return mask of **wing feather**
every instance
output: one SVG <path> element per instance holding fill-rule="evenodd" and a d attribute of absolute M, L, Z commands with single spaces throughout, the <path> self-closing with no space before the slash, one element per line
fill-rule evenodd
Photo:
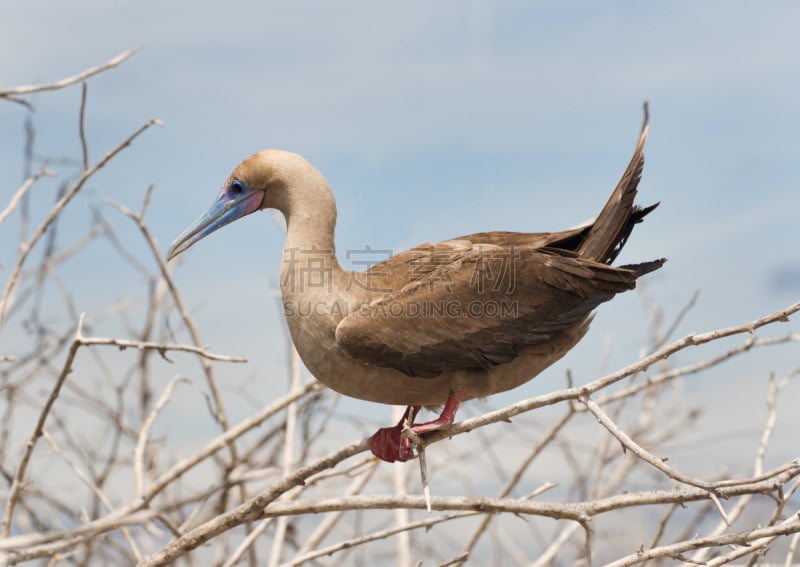
<path fill-rule="evenodd" d="M 405 277 L 408 283 L 394 281 L 395 291 L 365 305 L 342 320 L 336 328 L 336 344 L 351 358 L 369 364 L 393 368 L 412 376 L 435 377 L 447 370 L 488 368 L 511 361 L 528 346 L 541 344 L 586 319 L 597 305 L 610 299 L 617 293 L 633 288 L 638 273 L 635 269 L 617 268 L 581 258 L 570 250 L 548 247 L 503 245 L 503 239 L 498 237 L 490 244 L 472 242 L 467 237 L 430 246 L 429 250 L 419 247 L 392 258 L 390 270 L 394 277 Z M 546 237 L 535 244 L 548 242 Z M 519 242 L 523 239 L 504 239 Z"/>

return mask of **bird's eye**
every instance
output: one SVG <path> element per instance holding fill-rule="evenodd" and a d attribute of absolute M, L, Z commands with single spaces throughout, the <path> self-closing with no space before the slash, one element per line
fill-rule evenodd
<path fill-rule="evenodd" d="M 229 191 L 233 195 L 242 195 L 245 191 L 245 187 L 244 183 L 239 180 L 234 180 L 230 185 Z"/>

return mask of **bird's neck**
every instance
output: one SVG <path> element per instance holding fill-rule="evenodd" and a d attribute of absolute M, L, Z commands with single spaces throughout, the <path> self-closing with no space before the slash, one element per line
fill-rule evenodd
<path fill-rule="evenodd" d="M 324 179 L 290 192 L 291 198 L 284 209 L 287 225 L 287 232 L 281 267 L 281 287 L 284 298 L 304 296 L 335 292 L 345 274 L 336 257 L 334 239 L 336 219 L 336 207 L 332 192 Z"/>

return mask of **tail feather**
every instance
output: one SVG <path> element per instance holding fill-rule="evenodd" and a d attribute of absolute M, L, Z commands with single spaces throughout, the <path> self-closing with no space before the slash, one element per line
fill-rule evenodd
<path fill-rule="evenodd" d="M 578 255 L 592 260 L 610 264 L 616 257 L 625 243 L 633 228 L 646 215 L 654 209 L 658 204 L 643 209 L 633 205 L 644 164 L 644 148 L 647 137 L 649 113 L 646 101 L 644 107 L 644 118 L 639 139 L 633 155 L 617 186 L 591 228 L 577 249 Z"/>
<path fill-rule="evenodd" d="M 661 259 L 639 263 L 619 266 L 620 269 L 626 269 L 635 272 L 637 278 L 643 275 L 659 269 L 667 260 L 666 258 L 661 258 Z"/>

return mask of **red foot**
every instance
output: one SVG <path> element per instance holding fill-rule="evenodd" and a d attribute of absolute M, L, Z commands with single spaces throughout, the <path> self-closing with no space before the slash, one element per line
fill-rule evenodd
<path fill-rule="evenodd" d="M 461 400 L 455 394 L 451 394 L 438 418 L 434 420 L 420 424 L 413 423 L 420 406 L 408 406 L 398 424 L 392 427 L 382 428 L 369 438 L 368 443 L 373 454 L 384 461 L 391 462 L 399 461 L 404 462 L 416 457 L 411 441 L 403 433 L 403 429 L 407 421 L 412 432 L 421 434 L 432 431 L 446 429 L 452 425 Z"/>

